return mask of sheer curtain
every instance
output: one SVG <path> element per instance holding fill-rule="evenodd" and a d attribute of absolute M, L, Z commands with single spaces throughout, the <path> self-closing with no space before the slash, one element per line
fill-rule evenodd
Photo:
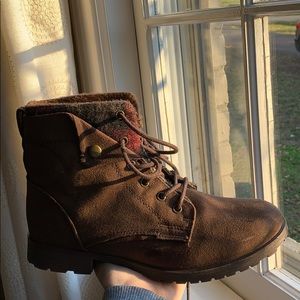
<path fill-rule="evenodd" d="M 90 276 L 76 275 L 71 272 L 64 274 L 57 274 L 52 272 L 39 270 L 28 263 L 26 258 L 27 236 L 27 228 L 25 212 L 25 197 L 26 193 L 25 182 L 25 171 L 23 166 L 21 141 L 17 127 L 15 113 L 17 108 L 32 99 L 42 99 L 68 95 L 77 92 L 76 76 L 67 0 L 1 0 L 1 7 L 1 166 L 1 274 L 6 299 L 54 300 L 59 299 L 101 299 L 102 289 L 94 274 Z"/>

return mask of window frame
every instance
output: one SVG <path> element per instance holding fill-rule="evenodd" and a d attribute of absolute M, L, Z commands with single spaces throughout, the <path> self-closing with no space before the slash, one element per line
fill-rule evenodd
<path fill-rule="evenodd" d="M 274 131 L 272 123 L 268 124 L 265 116 L 270 110 L 272 106 L 272 100 L 271 73 L 269 60 L 270 56 L 269 41 L 266 16 L 277 16 L 300 12 L 300 4 L 295 1 L 285 1 L 254 3 L 250 0 L 241 0 L 240 4 L 242 8 L 236 7 L 215 8 L 204 10 L 194 10 L 162 15 L 148 16 L 147 1 L 133 0 L 134 5 L 136 26 L 144 101 L 144 103 L 148 114 L 156 101 L 153 90 L 155 74 L 153 74 L 154 64 L 151 53 L 149 29 L 157 26 L 211 22 L 241 20 L 244 51 L 245 88 L 247 103 L 249 139 L 251 147 L 250 153 L 255 198 L 267 199 L 277 206 L 276 178 L 274 156 L 274 142 L 270 137 L 270 132 Z M 275 266 L 279 266 L 280 256 L 280 250 L 270 258 L 262 260 L 260 264 L 256 267 L 256 271 L 250 270 L 252 280 L 263 283 L 262 286 L 268 286 L 265 281 L 272 282 L 272 289 L 284 291 L 287 300 L 298 296 L 300 292 L 299 279 L 284 270 L 270 270 Z M 156 117 L 155 122 L 151 121 L 149 133 L 159 135 L 160 120 Z M 223 281 L 230 287 L 238 290 L 237 282 L 241 282 L 233 277 Z M 262 46 L 257 45 L 260 40 Z M 268 157 L 262 161 L 262 157 Z"/>

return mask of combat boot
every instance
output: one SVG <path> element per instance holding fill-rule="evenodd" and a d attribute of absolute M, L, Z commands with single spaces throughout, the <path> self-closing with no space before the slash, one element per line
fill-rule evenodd
<path fill-rule="evenodd" d="M 185 177 L 180 176 L 177 169 L 164 155 L 177 153 L 177 147 L 171 144 L 149 136 L 142 131 L 135 97 L 127 92 L 106 94 L 84 94 L 48 100 L 32 101 L 17 111 L 17 118 L 24 151 L 24 163 L 27 173 L 27 218 L 29 231 L 28 244 L 28 260 L 39 268 L 60 272 L 91 273 L 96 263 L 108 262 L 129 267 L 155 280 L 183 282 L 199 282 L 231 275 L 256 264 L 263 258 L 272 255 L 288 234 L 286 222 L 278 209 L 271 204 L 261 200 L 217 197 L 199 192 Z"/>

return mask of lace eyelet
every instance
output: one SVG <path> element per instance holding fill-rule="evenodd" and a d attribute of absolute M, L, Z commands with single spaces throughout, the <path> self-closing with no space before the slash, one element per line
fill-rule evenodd
<path fill-rule="evenodd" d="M 160 201 L 164 201 L 166 198 L 166 196 L 164 192 L 159 192 L 156 194 L 156 198 Z"/>
<path fill-rule="evenodd" d="M 120 142 L 124 141 L 124 144 L 127 145 L 128 143 L 128 137 L 124 136 L 126 137 L 122 137 L 120 140 Z"/>
<path fill-rule="evenodd" d="M 141 178 L 139 182 L 140 184 L 140 185 L 144 187 L 148 187 L 150 183 L 149 180 L 148 180 L 144 178 L 142 178 L 142 180 Z"/>
<path fill-rule="evenodd" d="M 176 207 L 173 207 L 172 210 L 175 214 L 181 213 L 182 212 L 182 208 L 181 206 L 178 210 Z"/>
<path fill-rule="evenodd" d="M 128 164 L 126 164 L 125 169 L 125 170 L 130 171 L 132 171 L 132 167 Z M 136 166 L 136 162 L 135 161 L 131 161 L 132 165 L 135 166 Z"/>
<path fill-rule="evenodd" d="M 150 173 L 152 173 L 152 174 L 156 172 L 158 170 L 154 167 L 151 167 L 150 169 Z"/>
<path fill-rule="evenodd" d="M 116 117 L 119 118 L 123 118 L 120 116 L 125 116 L 124 110 L 123 112 L 122 110 L 117 112 L 116 113 Z"/>

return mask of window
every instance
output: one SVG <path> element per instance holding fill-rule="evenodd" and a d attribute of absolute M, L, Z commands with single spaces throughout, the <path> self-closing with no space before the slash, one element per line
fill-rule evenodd
<path fill-rule="evenodd" d="M 179 167 L 182 173 L 193 179 L 201 190 L 226 196 L 253 197 L 263 198 L 272 202 L 283 210 L 290 229 L 289 237 L 281 249 L 273 257 L 263 260 L 257 268 L 258 279 L 271 281 L 285 290 L 287 295 L 300 295 L 300 198 L 299 178 L 300 152 L 299 128 L 300 62 L 300 24 L 300 1 L 264 1 L 208 0 L 204 1 L 190 0 L 165 1 L 155 0 L 135 0 L 134 5 L 145 108 L 147 112 L 146 119 L 150 133 L 157 135 L 178 145 L 181 150 L 179 155 L 171 158 Z M 234 281 L 225 280 L 227 284 L 234 286 Z"/>

